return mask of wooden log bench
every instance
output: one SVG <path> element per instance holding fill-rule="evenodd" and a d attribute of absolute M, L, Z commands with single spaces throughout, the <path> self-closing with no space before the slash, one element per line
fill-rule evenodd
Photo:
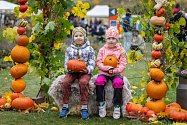
<path fill-rule="evenodd" d="M 65 75 L 60 75 L 62 76 L 58 76 L 52 83 L 48 91 L 48 93 L 55 101 L 60 111 L 62 108 L 62 81 Z M 75 83 L 72 84 L 71 89 L 70 104 L 69 102 L 70 108 L 70 115 L 72 115 L 77 114 L 75 115 L 81 114 L 80 94 L 78 84 L 76 79 Z M 94 114 L 98 114 L 98 105 L 96 100 L 95 87 L 94 83 L 97 77 L 97 75 L 96 75 L 92 77 L 89 83 L 89 87 L 90 89 L 89 94 L 88 107 L 88 111 L 90 115 Z M 113 110 L 113 105 L 112 101 L 113 97 L 113 89 L 111 81 L 108 82 L 105 88 L 105 97 L 107 105 L 107 114 L 108 116 L 112 116 Z M 126 112 L 125 108 L 127 103 L 131 100 L 132 96 L 131 97 L 130 84 L 127 78 L 125 77 L 123 77 L 124 82 L 123 89 L 123 102 L 122 111 L 122 115 L 125 116 Z"/>

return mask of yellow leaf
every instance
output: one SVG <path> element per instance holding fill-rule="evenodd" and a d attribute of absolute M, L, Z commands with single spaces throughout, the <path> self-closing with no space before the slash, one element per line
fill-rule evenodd
<path fill-rule="evenodd" d="M 13 61 L 11 57 L 12 56 L 5 56 L 4 59 L 5 62 L 9 61 Z"/>
<path fill-rule="evenodd" d="M 173 0 L 170 2 L 173 6 L 174 5 L 177 3 Z"/>
<path fill-rule="evenodd" d="M 137 89 L 139 87 L 135 86 L 132 86 L 132 89 Z"/>
<path fill-rule="evenodd" d="M 132 103 L 138 103 L 138 99 L 133 97 L 132 101 L 134 102 Z"/>
<path fill-rule="evenodd" d="M 54 47 L 55 49 L 59 49 L 61 44 L 62 43 L 54 43 Z"/>
<path fill-rule="evenodd" d="M 145 33 L 146 32 L 142 31 L 141 32 L 142 37 L 145 37 Z"/>

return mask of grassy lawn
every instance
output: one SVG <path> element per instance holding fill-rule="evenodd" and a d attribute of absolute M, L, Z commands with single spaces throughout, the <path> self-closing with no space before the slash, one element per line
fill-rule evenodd
<path fill-rule="evenodd" d="M 80 119 L 80 116 L 70 116 L 66 119 L 60 119 L 58 116 L 58 111 L 54 111 L 48 110 L 46 112 L 34 113 L 25 114 L 13 111 L 6 111 L 2 112 L 0 111 L 1 120 L 0 121 L 0 125 L 16 125 L 14 124 L 21 125 L 45 125 L 43 124 L 52 125 L 103 125 L 110 125 L 108 124 L 115 125 L 134 125 L 147 124 L 135 119 L 132 119 L 122 118 L 118 120 L 114 120 L 112 117 L 100 118 L 97 116 L 90 116 L 90 119 L 85 121 Z M 135 64 L 128 64 L 125 74 L 129 80 L 131 84 L 131 86 L 137 86 L 139 89 L 139 84 L 142 77 L 142 73 L 141 73 L 145 68 L 146 64 L 145 61 L 140 61 Z M 32 98 L 36 97 L 37 93 L 39 90 L 39 84 L 40 78 L 36 75 L 35 71 L 27 73 L 24 77 L 25 81 L 26 81 L 27 85 L 26 89 L 24 91 L 24 95 L 25 95 Z M 0 95 L 3 95 L 5 92 L 10 91 L 11 83 L 13 79 L 9 73 L 9 68 L 5 69 L 0 71 Z M 176 94 L 175 90 L 169 89 L 167 95 L 167 99 L 165 98 L 167 104 L 168 99 L 169 100 L 173 102 L 175 101 L 175 94 Z M 171 122 L 164 122 L 161 124 L 171 124 Z M 136 91 L 140 92 L 138 90 L 138 89 Z"/>

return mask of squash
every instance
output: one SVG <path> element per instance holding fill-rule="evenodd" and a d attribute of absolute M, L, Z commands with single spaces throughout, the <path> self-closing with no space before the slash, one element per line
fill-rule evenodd
<path fill-rule="evenodd" d="M 24 27 L 18 27 L 17 29 L 17 33 L 20 35 L 24 34 L 26 30 L 26 28 Z"/>
<path fill-rule="evenodd" d="M 113 66 L 111 67 L 116 68 L 118 63 L 117 59 L 113 56 L 109 55 L 111 56 L 107 56 L 104 60 L 103 64 L 106 66 Z"/>
<path fill-rule="evenodd" d="M 163 112 L 165 110 L 166 106 L 165 102 L 162 100 L 153 100 L 155 101 L 152 100 L 150 101 L 149 101 L 144 105 L 147 107 L 151 110 L 152 110 L 156 113 Z"/>
<path fill-rule="evenodd" d="M 78 60 L 69 60 L 67 63 L 67 69 L 71 71 L 78 72 L 83 71 L 81 70 L 86 69 L 86 65 L 85 62 Z"/>
<path fill-rule="evenodd" d="M 160 10 L 156 10 L 156 16 L 160 17 L 161 16 L 165 13 L 165 9 L 163 8 L 158 9 Z"/>
<path fill-rule="evenodd" d="M 162 81 L 164 78 L 164 73 L 158 68 L 151 68 L 149 74 L 151 78 L 152 79 L 156 81 Z"/>
<path fill-rule="evenodd" d="M 25 81 L 21 78 L 17 79 L 12 81 L 12 87 L 13 91 L 19 93 L 23 91 L 25 89 L 26 85 Z"/>
<path fill-rule="evenodd" d="M 163 44 L 162 43 L 154 42 L 153 42 L 152 46 L 153 50 L 162 50 L 163 46 Z"/>
<path fill-rule="evenodd" d="M 162 42 L 164 38 L 163 35 L 159 34 L 155 34 L 153 38 L 154 40 L 154 41 L 158 42 Z"/>
<path fill-rule="evenodd" d="M 27 46 L 29 43 L 29 38 L 25 35 L 18 35 L 20 36 L 16 36 L 15 40 L 18 45 L 23 46 Z"/>
<path fill-rule="evenodd" d="M 161 51 L 153 50 L 151 53 L 151 55 L 153 59 L 157 59 L 161 58 Z"/>
<path fill-rule="evenodd" d="M 21 98 L 17 98 L 12 101 L 12 108 L 14 108 L 18 110 L 25 110 L 33 107 L 34 106 L 34 102 L 31 98 L 27 97 L 19 97 Z"/>
<path fill-rule="evenodd" d="M 20 78 L 26 74 L 28 70 L 28 66 L 24 64 L 20 63 L 21 64 L 17 64 L 13 66 L 10 70 L 10 72 L 11 76 L 17 79 L 18 78 Z"/>
<path fill-rule="evenodd" d="M 22 46 L 16 46 L 12 49 L 11 54 L 11 56 L 12 60 L 18 63 L 24 63 L 28 61 L 30 57 L 30 53 L 28 49 L 26 47 Z"/>
<path fill-rule="evenodd" d="M 152 60 L 151 63 L 151 68 L 158 68 L 159 67 L 161 63 L 160 59 L 155 59 L 157 60 Z"/>
<path fill-rule="evenodd" d="M 156 82 L 153 80 L 149 82 L 146 87 L 146 91 L 149 97 L 155 99 L 160 99 L 164 97 L 165 97 L 165 96 L 167 92 L 168 88 L 165 82 L 164 81 L 158 82 Z"/>
<path fill-rule="evenodd" d="M 150 24 L 156 26 L 164 26 L 166 22 L 166 19 L 162 16 L 160 17 L 156 16 L 152 16 L 150 20 Z"/>

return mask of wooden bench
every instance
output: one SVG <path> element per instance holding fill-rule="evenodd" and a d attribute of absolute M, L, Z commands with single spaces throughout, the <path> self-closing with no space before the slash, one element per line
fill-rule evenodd
<path fill-rule="evenodd" d="M 54 99 L 60 111 L 62 108 L 62 81 L 65 75 L 60 75 L 62 76 L 58 76 L 52 83 L 51 86 L 48 91 L 49 95 Z M 76 82 L 72 84 L 71 91 L 70 104 L 69 102 L 70 108 L 70 115 L 79 114 L 81 114 L 81 110 L 80 97 L 79 87 L 77 81 L 74 81 Z M 94 83 L 97 77 L 97 75 L 96 75 L 92 77 L 89 83 L 90 89 L 89 93 L 88 110 L 90 115 L 94 114 L 98 114 L 98 105 L 96 100 L 95 87 Z M 105 90 L 105 97 L 107 105 L 107 114 L 108 116 L 112 116 L 113 110 L 113 105 L 112 101 L 113 97 L 113 89 L 111 81 L 106 85 Z M 122 111 L 123 117 L 126 113 L 126 111 L 125 109 L 126 105 L 131 99 L 132 98 L 130 88 L 130 84 L 127 78 L 125 77 L 123 77 L 124 82 L 123 91 L 123 102 Z"/>

